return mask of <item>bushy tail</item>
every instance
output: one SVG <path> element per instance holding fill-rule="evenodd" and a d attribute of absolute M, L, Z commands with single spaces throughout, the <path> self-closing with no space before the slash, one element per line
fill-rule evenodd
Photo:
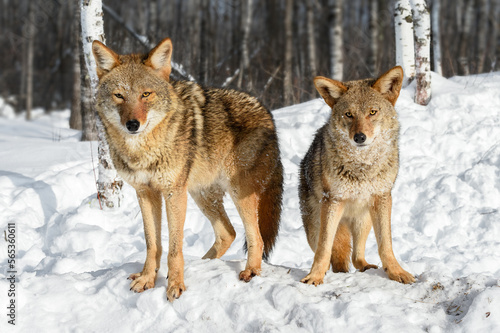
<path fill-rule="evenodd" d="M 283 167 L 280 160 L 277 161 L 276 167 L 265 190 L 260 197 L 258 210 L 259 222 L 259 228 L 264 245 L 263 252 L 263 258 L 266 262 L 275 244 L 278 233 L 282 208 L 283 186 Z"/>

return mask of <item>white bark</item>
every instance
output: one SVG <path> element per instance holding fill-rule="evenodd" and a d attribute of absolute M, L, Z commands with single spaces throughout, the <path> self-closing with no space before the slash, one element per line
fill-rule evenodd
<path fill-rule="evenodd" d="M 411 0 L 413 10 L 415 38 L 415 54 L 416 76 L 417 84 L 415 96 L 415 102 L 421 105 L 427 105 L 431 97 L 431 81 L 430 58 L 430 38 L 431 34 L 430 25 L 430 17 L 428 8 L 426 4 L 425 0 Z"/>
<path fill-rule="evenodd" d="M 409 0 L 396 0 L 395 5 L 395 31 L 396 43 L 395 41 L 396 49 L 396 64 L 403 68 L 404 74 L 403 87 L 408 85 L 408 83 L 415 77 L 415 68 L 413 28 L 413 20 Z"/>
<path fill-rule="evenodd" d="M 431 23 L 432 31 L 432 38 L 433 56 L 433 60 L 434 72 L 442 76 L 443 75 L 442 70 L 442 63 L 441 56 L 442 58 L 441 49 L 441 43 L 439 21 L 440 23 L 440 14 L 441 0 L 433 0 L 432 5 L 432 25 Z"/>
<path fill-rule="evenodd" d="M 81 15 L 82 41 L 83 51 L 86 65 L 88 69 L 91 82 L 91 86 L 94 94 L 97 92 L 98 80 L 95 60 L 92 53 L 92 43 L 95 39 L 105 43 L 102 4 L 102 0 L 81 0 Z"/>
<path fill-rule="evenodd" d="M 97 141 L 98 139 L 96 124 L 96 119 L 93 96 L 90 84 L 90 78 L 88 74 L 88 70 L 85 62 L 85 58 L 83 54 L 83 51 L 80 47 L 80 80 L 80 96 L 82 119 L 82 134 L 81 141 Z"/>
<path fill-rule="evenodd" d="M 328 4 L 329 4 L 330 15 L 329 22 L 330 54 L 330 66 L 331 74 L 332 78 L 339 81 L 343 81 L 343 17 L 343 0 L 329 0 Z"/>
<path fill-rule="evenodd" d="M 95 105 L 95 99 L 98 83 L 95 60 L 92 54 L 92 42 L 97 39 L 105 44 L 102 5 L 102 0 L 81 0 L 81 14 L 82 36 L 83 51 L 86 65 L 88 69 L 88 74 L 90 78 L 92 93 L 94 101 L 93 105 Z M 104 127 L 98 116 L 96 122 L 98 134 L 98 151 L 99 161 L 98 170 L 99 174 L 97 182 L 98 190 L 98 196 L 101 204 L 109 208 L 118 207 L 122 196 L 121 189 L 123 182 L 119 177 L 113 165 L 109 152 L 109 148 L 106 140 Z"/>
<path fill-rule="evenodd" d="M 75 12 L 74 20 L 72 26 L 73 32 L 72 30 L 73 39 L 72 43 L 73 53 L 73 71 L 74 75 L 73 80 L 73 93 L 71 106 L 71 110 L 69 122 L 70 128 L 78 130 L 82 130 L 82 107 L 81 102 L 82 98 L 81 93 L 81 77 L 80 54 L 80 15 L 79 4 L 72 3 L 71 9 Z"/>

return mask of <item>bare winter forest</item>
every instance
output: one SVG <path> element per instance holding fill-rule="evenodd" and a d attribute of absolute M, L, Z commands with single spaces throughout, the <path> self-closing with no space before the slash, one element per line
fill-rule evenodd
<path fill-rule="evenodd" d="M 347 80 L 377 75 L 395 65 L 394 0 L 270 0 L 157 0 L 151 1 L 103 0 L 105 38 L 108 45 L 119 53 L 146 52 L 164 37 L 171 37 L 174 47 L 173 61 L 182 67 L 172 72 L 174 79 L 190 79 L 209 86 L 236 88 L 247 91 L 261 99 L 268 108 L 272 109 L 317 98 L 311 79 L 317 74 Z M 48 111 L 66 108 L 79 111 L 86 90 L 85 69 L 82 65 L 79 10 L 79 0 L 0 0 L 0 95 L 19 111 L 34 107 L 41 107 Z M 440 50 L 442 74 L 447 77 L 500 70 L 500 0 L 433 0 L 426 1 L 433 16 L 433 52 Z M 77 120 L 74 127 L 82 126 Z"/>

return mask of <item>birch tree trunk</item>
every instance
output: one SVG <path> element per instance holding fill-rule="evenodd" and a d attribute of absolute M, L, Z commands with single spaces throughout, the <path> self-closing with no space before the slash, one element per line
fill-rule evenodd
<path fill-rule="evenodd" d="M 473 0 L 466 0 L 465 5 L 463 18 L 462 29 L 460 36 L 460 42 L 458 59 L 458 63 L 460 70 L 461 74 L 466 75 L 470 75 L 469 59 L 468 58 L 469 54 L 470 42 L 470 34 L 472 25 L 473 15 Z"/>
<path fill-rule="evenodd" d="M 189 26 L 190 38 L 190 42 L 194 45 L 200 45 L 201 41 L 201 21 L 200 10 L 201 12 L 200 4 L 200 0 L 195 0 L 190 2 L 188 9 L 188 18 L 191 23 Z M 191 56 L 184 58 L 184 65 L 192 72 L 195 65 L 200 60 L 199 49 L 195 47 L 190 48 Z"/>
<path fill-rule="evenodd" d="M 500 37 L 499 39 L 500 33 L 500 3 L 497 2 L 495 5 L 496 7 L 495 12 L 495 16 L 496 18 L 494 22 L 495 25 L 494 32 L 495 30 L 494 37 L 496 37 L 494 44 L 492 46 L 495 50 L 495 65 L 492 66 L 492 70 L 495 70 L 499 68 L 498 62 L 500 59 Z"/>
<path fill-rule="evenodd" d="M 34 7 L 34 3 L 35 2 L 31 1 L 28 6 L 28 14 L 30 20 L 26 21 L 27 29 L 29 35 L 27 39 L 27 54 L 26 63 L 27 69 L 26 92 L 26 120 L 31 120 L 31 115 L 33 100 L 33 66 L 34 46 L 35 32 L 36 30 L 34 25 L 35 19 Z"/>
<path fill-rule="evenodd" d="M 434 72 L 442 76 L 443 75 L 442 70 L 442 62 L 441 57 L 442 59 L 441 48 L 441 39 L 439 23 L 440 23 L 440 14 L 441 0 L 433 0 L 432 5 L 432 24 L 431 22 L 432 33 L 433 60 Z"/>
<path fill-rule="evenodd" d="M 235 56 L 231 58 L 230 64 L 230 68 L 238 68 L 236 69 L 239 73 L 239 69 L 241 60 L 241 56 L 236 51 L 240 46 L 240 29 L 238 29 L 241 20 L 240 18 L 242 5 L 240 0 L 232 0 L 231 4 L 233 9 L 231 12 L 231 16 L 230 20 L 231 24 L 229 29 L 231 33 L 230 41 L 231 49 L 235 54 Z M 266 1 L 266 5 L 268 4 Z"/>
<path fill-rule="evenodd" d="M 26 63 L 27 59 L 27 45 L 26 40 L 23 40 L 20 45 L 21 51 L 21 69 L 20 76 L 21 74 L 19 91 L 20 91 L 19 101 L 15 108 L 17 108 L 16 112 L 21 112 L 26 105 L 26 88 L 27 68 Z"/>
<path fill-rule="evenodd" d="M 500 2 L 492 2 L 493 8 L 490 9 L 490 13 L 492 16 L 492 32 L 490 36 L 490 40 L 489 45 L 490 48 L 489 53 L 489 57 L 491 60 L 491 66 L 490 71 L 494 71 L 498 68 L 498 61 L 500 58 L 500 41 L 498 40 L 499 36 L 500 22 Z"/>
<path fill-rule="evenodd" d="M 92 41 L 97 40 L 105 43 L 104 32 L 102 2 L 101 0 L 81 0 L 81 15 L 82 35 L 83 51 L 86 65 L 90 79 L 93 102 L 94 106 L 98 83 L 95 60 L 92 54 Z M 98 169 L 99 174 L 97 182 L 98 192 L 98 196 L 100 203 L 109 208 L 119 207 L 122 195 L 121 190 L 123 182 L 119 177 L 113 165 L 109 152 L 109 148 L 106 141 L 105 130 L 99 118 L 96 115 L 96 124 L 98 136 L 98 158 L 99 162 Z"/>
<path fill-rule="evenodd" d="M 378 43 L 379 34 L 378 23 L 378 1 L 370 1 L 369 14 L 369 20 L 370 42 L 370 52 L 368 64 L 371 75 L 374 76 L 377 74 L 378 70 L 377 71 Z"/>
<path fill-rule="evenodd" d="M 250 62 L 249 57 L 249 50 L 248 46 L 251 24 L 252 20 L 253 0 L 247 0 L 246 3 L 242 4 L 241 25 L 242 29 L 243 37 L 241 44 L 241 51 L 240 68 L 238 80 L 237 84 L 238 88 L 241 88 L 245 75 L 247 76 L 246 81 L 246 88 L 249 92 L 252 88 L 252 82 L 247 71 Z"/>
<path fill-rule="evenodd" d="M 148 39 L 150 43 L 150 44 L 155 41 L 157 40 L 156 34 L 158 30 L 158 5 L 157 1 L 149 1 L 148 8 L 149 17 L 148 32 Z"/>
<path fill-rule="evenodd" d="M 94 104 L 92 91 L 91 87 L 90 80 L 88 73 L 88 69 L 85 62 L 85 58 L 82 50 L 80 47 L 80 73 L 81 77 L 80 84 L 81 111 L 82 121 L 82 136 L 81 141 L 97 141 L 98 139 L 97 131 L 96 126 L 96 113 L 94 109 Z"/>
<path fill-rule="evenodd" d="M 488 28 L 488 9 L 489 5 L 487 0 L 478 0 L 479 9 L 478 7 L 479 12 L 477 32 L 477 48 L 476 52 L 477 66 L 477 73 L 482 73 L 483 71 L 486 53 L 487 44 Z"/>
<path fill-rule="evenodd" d="M 284 100 L 285 106 L 293 104 L 292 74 L 293 38 L 293 0 L 286 0 L 285 15 L 285 52 L 284 59 L 285 57 L 284 68 Z"/>
<path fill-rule="evenodd" d="M 77 2 L 72 9 L 75 10 L 75 17 L 72 24 L 73 46 L 73 93 L 71 105 L 71 110 L 69 122 L 70 128 L 78 130 L 82 130 L 82 124 L 81 81 L 80 51 L 80 6 Z"/>
<path fill-rule="evenodd" d="M 413 25 L 413 20 L 409 0 L 396 0 L 395 5 L 395 34 L 396 42 L 395 40 L 396 52 L 396 64 L 403 68 L 404 74 L 403 87 L 407 86 L 415 76 L 415 57 L 414 48 Z"/>
<path fill-rule="evenodd" d="M 343 15 L 343 0 L 329 0 L 328 4 L 329 6 L 329 29 L 330 51 L 329 55 L 330 57 L 330 65 L 331 77 L 336 80 L 341 81 L 343 80 L 343 21 L 342 17 Z"/>
<path fill-rule="evenodd" d="M 201 22 L 200 50 L 199 65 L 199 82 L 203 84 L 207 84 L 208 80 L 208 53 L 209 45 L 208 37 L 209 33 L 208 31 L 209 27 L 208 16 L 208 12 L 210 8 L 209 5 L 208 0 L 201 0 L 201 13 L 202 11 Z"/>
<path fill-rule="evenodd" d="M 430 25 L 430 17 L 428 8 L 426 4 L 425 0 L 412 0 L 415 36 L 415 53 L 416 77 L 417 83 L 415 95 L 415 103 L 422 105 L 426 105 L 429 103 L 431 96 L 431 81 L 430 58 L 430 38 L 431 34 Z"/>
<path fill-rule="evenodd" d="M 316 52 L 315 33 L 314 29 L 315 25 L 314 8 L 314 4 L 316 0 L 307 0 L 307 29 L 308 47 L 309 63 L 310 71 L 309 75 L 312 80 L 317 74 L 317 67 L 316 65 L 317 61 Z M 314 92 L 317 89 L 312 88 Z"/>

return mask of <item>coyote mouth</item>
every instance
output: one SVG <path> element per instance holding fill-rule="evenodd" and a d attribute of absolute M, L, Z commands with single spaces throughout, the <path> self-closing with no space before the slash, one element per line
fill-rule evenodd
<path fill-rule="evenodd" d="M 370 145 L 369 143 L 365 143 L 359 144 L 355 143 L 354 146 L 359 149 L 362 150 L 363 150 L 367 149 Z"/>

